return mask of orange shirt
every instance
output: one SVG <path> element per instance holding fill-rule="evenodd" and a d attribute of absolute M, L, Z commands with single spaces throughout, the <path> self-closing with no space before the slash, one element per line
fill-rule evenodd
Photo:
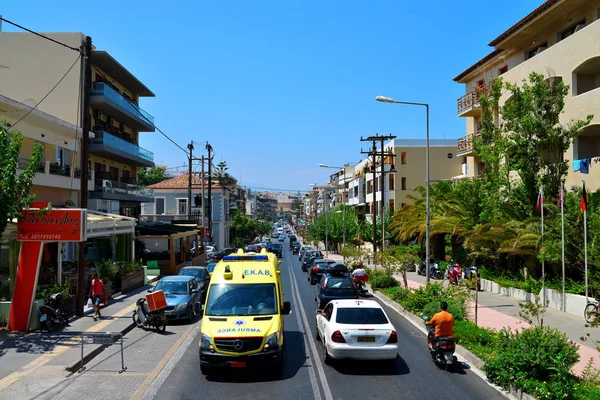
<path fill-rule="evenodd" d="M 93 279 L 91 284 L 92 290 L 92 295 L 95 296 L 102 296 L 104 292 L 104 284 L 102 280 L 98 279 Z"/>
<path fill-rule="evenodd" d="M 446 311 L 441 311 L 433 316 L 431 320 L 431 324 L 435 326 L 435 333 L 436 337 L 444 337 L 453 336 L 454 319 L 452 315 Z"/>

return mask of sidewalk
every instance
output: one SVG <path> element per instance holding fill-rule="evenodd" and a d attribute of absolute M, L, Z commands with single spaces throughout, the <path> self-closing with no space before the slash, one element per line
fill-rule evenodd
<path fill-rule="evenodd" d="M 145 287 L 111 300 L 108 305 L 101 309 L 102 319 L 97 322 L 93 320 L 91 313 L 71 321 L 70 325 L 56 332 L 36 331 L 28 334 L 0 331 L 0 338 L 0 393 L 5 391 L 11 393 L 11 385 L 21 381 L 27 381 L 31 385 L 36 385 L 33 375 L 39 375 L 43 371 L 44 379 L 56 379 L 60 381 L 66 378 L 70 373 L 68 369 L 76 371 L 80 366 L 81 354 L 81 332 L 118 332 L 127 333 L 133 326 L 133 321 L 131 317 L 136 301 L 146 289 Z M 103 351 L 106 346 L 86 343 L 84 347 L 84 357 L 87 361 Z"/>
<path fill-rule="evenodd" d="M 550 326 L 559 330 L 567 335 L 569 339 L 579 344 L 580 361 L 573 368 L 574 373 L 579 374 L 591 358 L 594 360 L 595 367 L 600 367 L 600 352 L 596 350 L 595 340 L 600 342 L 600 328 L 586 328 L 582 310 L 581 318 L 549 308 L 543 316 L 544 325 Z M 529 324 L 519 317 L 519 301 L 507 296 L 489 292 L 479 291 L 478 296 L 478 325 L 484 327 L 500 330 L 504 328 L 521 329 L 529 328 Z M 414 272 L 408 272 L 408 283 L 410 288 L 416 288 L 425 284 L 426 278 L 418 275 Z M 470 320 L 474 319 L 474 301 L 470 303 L 469 316 Z M 402 282 L 401 275 L 394 275 L 398 281 Z M 433 280 L 431 282 L 448 282 Z"/>

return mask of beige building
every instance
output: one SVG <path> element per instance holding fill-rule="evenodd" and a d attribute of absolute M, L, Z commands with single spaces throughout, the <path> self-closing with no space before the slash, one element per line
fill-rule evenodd
<path fill-rule="evenodd" d="M 404 205 L 413 202 L 405 196 L 416 193 L 413 189 L 418 186 L 424 186 L 426 182 L 426 141 L 422 139 L 393 139 L 384 145 L 385 151 L 391 151 L 395 157 L 387 156 L 384 160 L 384 206 L 393 213 Z M 372 216 L 375 201 L 378 215 L 381 211 L 382 199 L 380 187 L 381 183 L 381 166 L 378 158 L 375 173 L 375 182 L 373 182 L 373 174 L 370 160 L 366 159 L 353 167 L 353 174 L 349 177 L 347 197 L 347 205 L 365 207 L 365 211 L 368 216 Z M 430 177 L 431 181 L 451 180 L 462 174 L 461 167 L 461 161 L 455 156 L 457 148 L 455 140 L 435 139 L 430 139 Z"/>
<path fill-rule="evenodd" d="M 139 146 L 140 132 L 154 131 L 153 117 L 139 107 L 139 98 L 154 95 L 150 90 L 107 52 L 94 49 L 92 57 L 93 68 L 92 79 L 93 84 L 89 112 L 92 118 L 92 131 L 90 135 L 88 165 L 94 180 L 90 186 L 88 209 L 139 217 L 141 201 L 152 202 L 151 190 L 139 186 L 137 182 L 137 167 L 154 167 L 154 154 Z M 0 71 L 0 94 L 14 101 L 32 107 L 36 106 L 39 111 L 73 126 L 82 126 L 79 105 L 81 101 L 80 85 L 82 70 L 78 52 L 26 32 L 0 32 L 0 46 L 3 67 Z M 76 137 L 64 141 L 45 144 L 45 162 L 49 162 L 53 168 L 72 171 L 81 164 L 75 148 Z M 43 33 L 47 36 L 75 48 L 81 48 L 86 36 L 81 33 Z M 41 138 L 29 138 L 24 146 L 25 151 Z M 71 70 L 54 90 L 51 89 L 71 67 Z"/>
<path fill-rule="evenodd" d="M 469 177 L 478 176 L 483 165 L 477 155 L 473 153 L 472 139 L 479 132 L 481 114 L 478 99 L 482 93 L 487 93 L 492 79 L 499 77 L 508 82 L 519 83 L 528 77 L 531 72 L 543 73 L 548 79 L 561 80 L 570 86 L 570 93 L 565 99 L 565 108 L 560 122 L 566 124 L 575 119 L 583 119 L 593 113 L 594 118 L 591 124 L 583 129 L 564 156 L 571 163 L 566 182 L 567 187 L 581 186 L 581 179 L 585 178 L 591 191 L 600 188 L 600 168 L 592 166 L 587 176 L 574 171 L 571 161 L 600 156 L 600 21 L 600 0 L 575 1 L 571 0 L 548 0 L 488 44 L 495 50 L 453 79 L 457 82 L 465 84 L 466 94 L 457 100 L 457 115 L 466 119 L 466 136 L 458 140 L 458 154 L 463 165 L 463 174 Z M 505 103 L 509 95 L 505 93 L 500 103 Z"/>

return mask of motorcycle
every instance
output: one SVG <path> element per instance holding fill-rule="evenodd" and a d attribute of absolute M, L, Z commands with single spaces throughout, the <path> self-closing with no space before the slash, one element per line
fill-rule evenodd
<path fill-rule="evenodd" d="M 440 337 L 436 338 L 434 343 L 431 339 L 434 335 L 435 328 L 431 327 L 427 340 L 428 344 L 432 344 L 432 347 L 428 346 L 433 360 L 436 365 L 447 370 L 454 367 L 458 360 L 454 354 L 456 347 L 453 337 Z M 423 319 L 426 321 L 428 317 L 423 315 Z"/>
<path fill-rule="evenodd" d="M 445 274 L 445 278 L 448 279 L 451 284 L 459 285 L 461 283 L 463 276 L 462 270 L 460 264 L 455 262 L 451 262 L 448 266 Z"/>
<path fill-rule="evenodd" d="M 467 280 L 476 278 L 479 274 L 477 266 L 473 265 L 473 266 L 466 268 L 463 273 L 463 279 Z M 481 284 L 479 280 L 477 280 L 477 291 L 481 290 Z"/>
<path fill-rule="evenodd" d="M 137 327 L 145 329 L 146 328 L 155 328 L 159 332 L 163 333 L 166 329 L 166 321 L 167 321 L 164 309 L 160 309 L 155 311 L 149 311 L 146 299 L 144 298 L 139 298 L 136 303 L 136 308 L 133 312 L 132 318 Z"/>
<path fill-rule="evenodd" d="M 366 283 L 368 280 L 368 276 L 366 275 L 362 275 L 364 276 L 354 276 L 354 280 L 357 288 L 358 294 L 361 296 L 365 296 L 368 292 L 367 288 L 366 287 Z"/>
<path fill-rule="evenodd" d="M 45 303 L 45 304 L 39 307 L 40 323 L 48 332 L 52 332 L 56 329 L 57 325 L 68 325 L 68 316 L 61 308 L 63 301 L 62 293 L 54 293 Z"/>
<path fill-rule="evenodd" d="M 438 263 L 430 262 L 430 274 L 428 275 L 434 279 L 440 280 L 444 277 L 441 271 Z M 418 266 L 417 269 L 417 274 L 419 275 L 426 276 L 426 270 L 425 261 L 421 261 Z"/>

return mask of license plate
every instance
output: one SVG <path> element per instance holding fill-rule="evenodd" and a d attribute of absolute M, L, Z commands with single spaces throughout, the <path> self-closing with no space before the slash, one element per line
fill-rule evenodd
<path fill-rule="evenodd" d="M 362 336 L 358 337 L 358 342 L 375 342 L 375 337 L 371 336 Z"/>
<path fill-rule="evenodd" d="M 245 368 L 246 366 L 246 362 L 230 362 L 230 366 L 233 368 Z"/>
<path fill-rule="evenodd" d="M 40 322 L 45 322 L 47 319 L 47 314 L 44 314 L 40 315 Z"/>

